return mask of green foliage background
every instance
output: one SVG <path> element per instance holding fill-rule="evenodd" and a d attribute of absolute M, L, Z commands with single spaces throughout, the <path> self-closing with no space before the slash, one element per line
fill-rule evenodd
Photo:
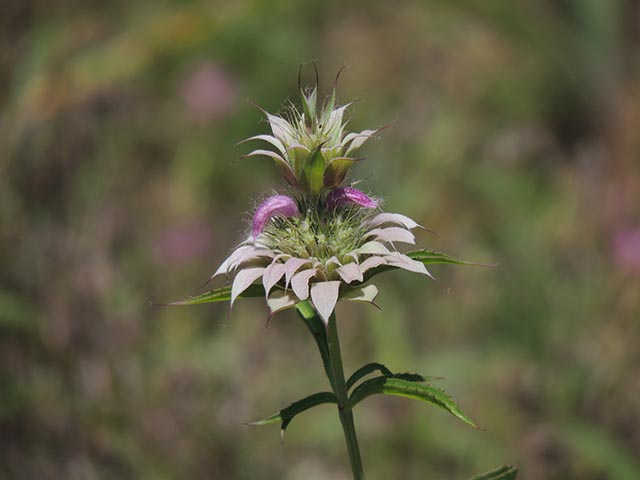
<path fill-rule="evenodd" d="M 479 262 L 500 262 L 496 269 L 432 267 L 442 284 L 392 271 L 379 281 L 381 313 L 363 306 L 338 307 L 346 372 L 370 361 L 382 361 L 391 369 L 447 377 L 442 385 L 485 431 L 472 430 L 441 411 L 398 399 L 371 397 L 355 411 L 364 463 L 370 479 L 461 479 L 505 462 L 517 463 L 523 479 L 635 480 L 640 477 L 640 153 L 639 4 L 636 0 L 266 1 L 87 1 L 3 0 L 0 27 L 0 478 L 17 479 L 349 479 L 342 435 L 334 407 L 321 407 L 295 420 L 281 449 L 277 427 L 251 428 L 244 425 L 326 385 L 319 357 L 303 324 L 289 311 L 265 328 L 266 310 L 261 300 L 240 301 L 229 318 L 226 305 L 150 309 L 149 301 L 167 301 L 192 293 L 242 237 L 252 204 L 284 183 L 268 160 L 236 160 L 250 148 L 233 144 L 268 128 L 247 98 L 274 112 L 295 92 L 299 64 L 317 58 L 326 90 L 343 62 L 352 66 L 341 78 L 339 100 L 364 99 L 351 109 L 353 129 L 394 125 L 363 150 L 369 159 L 355 168 L 366 189 L 383 197 L 388 211 L 403 212 L 440 234 L 421 233 L 418 245 Z"/>

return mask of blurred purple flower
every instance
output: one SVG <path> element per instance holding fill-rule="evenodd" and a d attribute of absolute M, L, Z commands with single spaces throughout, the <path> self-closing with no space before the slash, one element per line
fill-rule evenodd
<path fill-rule="evenodd" d="M 181 82 L 180 88 L 180 94 L 186 104 L 188 115 L 195 121 L 203 122 L 226 116 L 236 103 L 237 93 L 226 71 L 218 65 L 212 62 L 204 62 L 185 75 Z"/>
<path fill-rule="evenodd" d="M 614 236 L 612 246 L 613 255 L 616 262 L 621 267 L 625 269 L 640 273 L 640 227 L 619 231 Z"/>
<path fill-rule="evenodd" d="M 350 187 L 341 187 L 333 190 L 327 195 L 326 204 L 329 209 L 333 209 L 338 206 L 351 203 L 367 208 L 378 208 L 378 202 L 356 188 Z"/>
<path fill-rule="evenodd" d="M 209 249 L 212 240 L 212 236 L 210 231 L 205 224 L 193 223 L 168 229 L 161 233 L 156 240 L 153 246 L 154 255 L 159 263 L 169 263 L 174 265 L 181 264 L 201 255 Z"/>
<path fill-rule="evenodd" d="M 293 199 L 285 195 L 276 195 L 268 198 L 259 205 L 254 213 L 252 225 L 252 235 L 254 239 L 260 234 L 270 219 L 276 216 L 291 217 L 300 215 L 297 205 Z"/>

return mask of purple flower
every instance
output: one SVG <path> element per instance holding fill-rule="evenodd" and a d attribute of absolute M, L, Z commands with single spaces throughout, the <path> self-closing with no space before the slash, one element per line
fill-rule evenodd
<path fill-rule="evenodd" d="M 293 199 L 285 195 L 276 195 L 268 198 L 259 205 L 254 213 L 252 225 L 252 237 L 255 239 L 263 230 L 270 219 L 277 216 L 288 217 L 299 216 L 300 214 L 297 205 Z"/>
<path fill-rule="evenodd" d="M 378 208 L 378 202 L 356 188 L 350 187 L 341 187 L 333 190 L 327 195 L 326 204 L 329 209 L 334 209 L 339 206 L 351 203 L 366 208 Z"/>

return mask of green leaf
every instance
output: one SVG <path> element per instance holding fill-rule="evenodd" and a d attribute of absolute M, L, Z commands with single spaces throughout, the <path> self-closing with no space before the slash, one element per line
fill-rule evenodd
<path fill-rule="evenodd" d="M 348 380 L 346 386 L 349 391 L 357 381 L 369 374 L 378 371 L 384 375 L 382 376 L 392 376 L 393 374 L 387 367 L 382 364 L 378 363 L 370 363 L 365 365 L 352 374 Z"/>
<path fill-rule="evenodd" d="M 375 363 L 370 363 L 362 367 L 352 374 L 347 383 L 347 390 L 350 390 L 360 379 L 378 370 L 384 377 L 390 378 L 394 378 L 411 382 L 424 382 L 442 379 L 442 377 L 423 376 L 419 374 L 411 373 L 394 373 L 382 364 L 373 362 Z"/>
<path fill-rule="evenodd" d="M 225 286 L 214 290 L 168 303 L 162 306 L 179 306 L 230 301 L 231 297 L 231 286 Z M 265 293 L 263 286 L 258 284 L 253 284 L 237 298 L 247 298 L 264 297 Z"/>
<path fill-rule="evenodd" d="M 460 265 L 471 266 L 492 267 L 498 264 L 483 264 L 470 262 L 458 259 L 447 254 L 429 250 L 418 250 L 411 252 L 405 254 L 414 260 L 419 261 L 425 265 L 441 264 Z M 363 283 L 366 282 L 376 275 L 387 271 L 396 270 L 398 267 L 386 265 L 382 265 L 366 272 Z"/>
<path fill-rule="evenodd" d="M 474 477 L 469 480 L 515 480 L 517 475 L 518 469 L 511 465 L 507 465 L 498 468 L 490 472 L 485 473 Z"/>
<path fill-rule="evenodd" d="M 498 265 L 496 264 L 483 264 L 470 262 L 458 259 L 444 253 L 428 250 L 420 250 L 407 253 L 406 255 L 413 259 L 421 262 L 426 265 L 437 264 L 451 264 L 458 265 L 476 266 L 489 267 Z"/>
<path fill-rule="evenodd" d="M 304 167 L 304 174 L 305 180 L 304 184 L 312 195 L 319 195 L 323 188 L 323 180 L 325 168 L 325 161 L 321 151 L 322 145 L 319 145 L 309 156 Z"/>
<path fill-rule="evenodd" d="M 350 397 L 349 402 L 351 408 L 369 396 L 376 394 L 383 394 L 399 396 L 420 400 L 442 408 L 471 426 L 477 428 L 474 422 L 465 414 L 462 411 L 444 391 L 429 385 L 422 385 L 414 381 L 410 381 L 395 377 L 381 376 L 366 381 L 355 388 Z"/>
<path fill-rule="evenodd" d="M 285 408 L 274 414 L 261 420 L 249 423 L 252 426 L 262 426 L 280 422 L 282 435 L 295 416 L 318 405 L 328 403 L 337 403 L 337 398 L 333 392 L 317 392 L 291 404 Z"/>

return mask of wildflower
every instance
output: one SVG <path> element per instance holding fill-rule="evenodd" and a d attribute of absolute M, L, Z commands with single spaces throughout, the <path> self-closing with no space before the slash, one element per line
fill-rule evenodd
<path fill-rule="evenodd" d="M 382 211 L 380 201 L 344 182 L 350 169 L 357 160 L 351 154 L 377 131 L 365 130 L 359 133 L 346 133 L 343 116 L 348 105 L 335 107 L 335 87 L 329 99 L 319 109 L 316 88 L 310 93 L 301 92 L 302 111 L 293 107 L 282 117 L 266 113 L 273 134 L 255 136 L 248 139 L 268 142 L 275 150 L 254 150 L 246 156 L 266 156 L 273 159 L 287 182 L 298 190 L 292 195 L 277 194 L 264 199 L 254 211 L 250 232 L 245 240 L 237 246 L 212 276 L 234 276 L 230 286 L 174 302 L 169 305 L 186 305 L 230 300 L 232 306 L 239 297 L 264 296 L 272 315 L 294 306 L 316 341 L 332 390 L 314 393 L 251 425 L 265 425 L 280 422 L 282 434 L 294 417 L 312 407 L 325 403 L 337 404 L 352 469 L 354 480 L 364 479 L 352 411 L 358 403 L 373 394 L 399 395 L 429 403 L 447 411 L 472 426 L 476 426 L 445 392 L 426 383 L 432 378 L 410 373 L 394 373 L 381 363 L 370 363 L 358 369 L 347 379 L 344 374 L 334 311 L 338 300 L 347 300 L 374 303 L 379 290 L 369 282 L 375 274 L 388 270 L 401 269 L 431 277 L 425 264 L 470 264 L 438 252 L 420 250 L 404 254 L 397 248 L 401 244 L 416 244 L 412 230 L 421 226 L 406 215 Z M 376 371 L 381 375 L 368 379 L 363 379 Z"/>
<path fill-rule="evenodd" d="M 380 212 L 378 201 L 354 187 L 343 185 L 349 169 L 357 160 L 350 155 L 374 134 L 376 130 L 365 130 L 359 133 L 345 133 L 344 113 L 349 104 L 335 107 L 335 89 L 322 108 L 318 108 L 317 87 L 309 94 L 301 92 L 302 112 L 291 106 L 284 118 L 265 112 L 273 135 L 257 135 L 246 140 L 263 140 L 276 150 L 255 150 L 245 156 L 266 156 L 274 159 L 288 183 L 303 192 L 296 199 L 286 195 L 274 195 L 263 201 L 254 211 L 251 235 L 234 250 L 212 276 L 234 274 L 231 291 L 231 304 L 254 283 L 260 281 L 272 315 L 304 301 L 309 300 L 323 321 L 327 323 L 338 301 L 343 298 L 373 303 L 378 292 L 374 285 L 367 285 L 368 273 L 384 266 L 398 268 L 430 276 L 424 264 L 398 251 L 397 244 L 416 244 L 412 230 L 420 226 L 405 215 Z"/>

